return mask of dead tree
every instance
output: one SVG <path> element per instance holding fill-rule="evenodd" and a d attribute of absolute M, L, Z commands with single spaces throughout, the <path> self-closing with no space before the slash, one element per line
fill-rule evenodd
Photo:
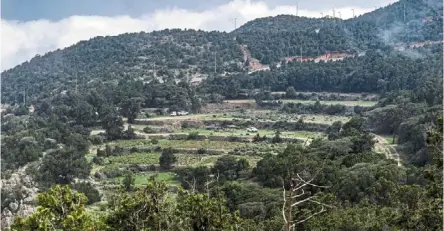
<path fill-rule="evenodd" d="M 284 183 L 283 190 L 283 198 L 282 215 L 284 220 L 284 224 L 283 231 L 290 231 L 295 230 L 295 226 L 299 224 L 303 223 L 308 220 L 315 216 L 320 214 L 326 211 L 326 208 L 331 208 L 332 206 L 323 203 L 317 200 L 316 195 L 311 196 L 305 189 L 309 186 L 317 188 L 328 188 L 328 186 L 323 186 L 317 185 L 312 183 L 315 177 L 311 178 L 310 180 L 306 180 L 301 177 L 301 173 L 297 173 L 295 177 L 290 176 L 290 186 L 288 192 L 286 191 Z M 299 205 L 304 203 L 311 203 L 321 205 L 321 209 L 306 216 L 298 220 L 293 220 L 293 209 Z"/>

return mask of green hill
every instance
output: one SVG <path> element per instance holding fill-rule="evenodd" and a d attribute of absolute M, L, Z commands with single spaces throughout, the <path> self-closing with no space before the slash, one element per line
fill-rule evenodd
<path fill-rule="evenodd" d="M 77 83 L 79 89 L 85 90 L 116 85 L 123 80 L 136 80 L 142 83 L 159 82 L 176 83 L 180 81 L 198 83 L 214 73 L 216 67 L 217 76 L 230 76 L 255 71 L 244 62 L 256 59 L 263 64 L 276 64 L 287 58 L 302 56 L 307 57 L 321 56 L 329 52 L 342 52 L 348 54 L 362 53 L 368 50 L 389 49 L 402 43 L 418 42 L 442 39 L 442 2 L 435 0 L 426 0 L 422 1 L 404 0 L 353 19 L 345 20 L 326 18 L 320 19 L 283 15 L 257 19 L 247 23 L 235 31 L 229 33 L 174 29 L 161 31 L 124 34 L 116 36 L 97 37 L 87 41 L 82 41 L 65 49 L 53 51 L 24 63 L 2 73 L 2 103 L 22 102 L 24 91 L 31 102 L 56 95 L 68 90 L 74 90 Z M 406 21 L 404 22 L 404 6 L 406 10 Z"/>

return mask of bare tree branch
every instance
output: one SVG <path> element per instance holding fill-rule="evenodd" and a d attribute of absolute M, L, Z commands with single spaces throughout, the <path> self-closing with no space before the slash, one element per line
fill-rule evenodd
<path fill-rule="evenodd" d="M 297 198 L 303 195 L 305 195 L 305 193 L 304 189 L 302 189 L 302 193 L 296 195 L 292 197 L 292 199 Z"/>
<path fill-rule="evenodd" d="M 302 223 L 317 215 L 326 211 L 324 206 L 322 206 L 321 210 L 311 215 L 304 219 L 299 221 L 293 222 L 293 225 L 291 226 L 296 226 L 294 225 Z"/>
<path fill-rule="evenodd" d="M 311 196 L 311 197 L 306 198 L 302 200 L 296 202 L 291 205 L 291 207 L 293 207 L 299 204 L 303 203 L 307 201 L 309 201 L 315 196 Z"/>
<path fill-rule="evenodd" d="M 303 182 L 308 185 L 314 186 L 315 187 L 324 188 L 328 188 L 331 186 L 321 186 L 313 184 L 310 182 L 314 180 L 314 178 L 310 179 L 312 180 L 306 181 L 301 177 L 300 176 L 298 173 L 297 175 L 299 179 L 299 181 Z"/>
<path fill-rule="evenodd" d="M 289 223 L 288 222 L 285 215 L 286 198 L 286 196 L 285 187 L 283 184 L 283 198 L 284 202 L 283 204 L 282 213 L 285 224 Z"/>

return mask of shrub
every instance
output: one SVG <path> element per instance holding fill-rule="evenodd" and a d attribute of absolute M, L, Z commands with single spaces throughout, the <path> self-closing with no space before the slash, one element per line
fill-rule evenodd
<path fill-rule="evenodd" d="M 134 153 L 139 152 L 139 151 L 137 147 L 133 147 L 130 149 L 130 153 Z"/>
<path fill-rule="evenodd" d="M 152 139 L 151 142 L 151 143 L 155 145 L 159 143 L 160 142 L 156 139 Z"/>
<path fill-rule="evenodd" d="M 103 157 L 107 156 L 106 150 L 103 150 L 97 149 L 97 157 Z"/>
<path fill-rule="evenodd" d="M 156 130 L 148 126 L 143 128 L 143 132 L 147 133 L 148 134 L 152 133 L 156 133 Z"/>
<path fill-rule="evenodd" d="M 159 164 L 161 168 L 166 169 L 171 169 L 173 165 L 177 160 L 177 158 L 174 154 L 174 152 L 172 148 L 167 148 L 163 150 L 161 155 L 159 159 Z"/>
<path fill-rule="evenodd" d="M 93 145 L 99 145 L 103 143 L 104 141 L 104 137 L 97 135 L 93 135 L 89 137 L 89 139 Z"/>
<path fill-rule="evenodd" d="M 187 122 L 189 121 L 182 121 L 181 123 L 181 127 L 182 129 L 186 129 L 190 127 L 189 123 Z"/>
<path fill-rule="evenodd" d="M 72 186 L 73 189 L 84 194 L 88 199 L 87 203 L 88 205 L 101 201 L 102 194 L 101 196 L 99 192 L 91 183 L 87 182 L 80 182 L 82 183 L 77 183 L 73 185 Z"/>
<path fill-rule="evenodd" d="M 280 133 L 281 134 L 279 130 L 278 129 L 275 133 L 275 135 L 272 139 L 272 143 L 278 143 L 282 142 L 282 138 L 280 137 Z"/>
<path fill-rule="evenodd" d="M 187 140 L 197 140 L 199 136 L 199 133 L 197 132 L 190 132 L 188 135 Z"/>
<path fill-rule="evenodd" d="M 131 191 L 135 183 L 135 179 L 132 174 L 133 173 L 129 173 L 125 174 L 123 181 L 122 179 L 122 184 L 124 188 L 127 192 Z"/>
<path fill-rule="evenodd" d="M 104 165 L 104 161 L 103 157 L 99 156 L 94 156 L 92 160 L 93 163 L 99 165 Z"/>
<path fill-rule="evenodd" d="M 153 164 L 148 167 L 149 171 L 156 171 L 156 166 Z"/>
<path fill-rule="evenodd" d="M 205 154 L 206 153 L 206 149 L 204 148 L 199 148 L 197 151 L 198 154 Z"/>
<path fill-rule="evenodd" d="M 105 167 L 103 171 L 103 175 L 104 173 L 107 178 L 112 178 L 119 177 L 123 175 L 124 171 L 123 171 L 116 167 L 108 167 L 110 168 Z"/>
<path fill-rule="evenodd" d="M 235 136 L 229 136 L 228 139 L 228 141 L 233 142 L 237 142 L 241 139 L 239 137 Z"/>

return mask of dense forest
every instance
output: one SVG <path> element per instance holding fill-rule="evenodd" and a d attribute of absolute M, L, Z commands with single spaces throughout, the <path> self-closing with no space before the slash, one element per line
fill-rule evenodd
<path fill-rule="evenodd" d="M 9 105 L 1 114 L 1 163 L 2 179 L 7 179 L 17 173 L 29 175 L 38 184 L 37 209 L 29 216 L 15 219 L 10 230 L 287 230 L 442 230 L 442 111 L 443 95 L 442 2 L 437 0 L 403 0 L 364 15 L 346 20 L 329 17 L 317 19 L 284 15 L 253 20 L 231 33 L 173 29 L 94 38 L 32 59 L 1 74 L 1 103 Z M 206 104 L 221 104 L 224 99 L 253 99 L 261 110 L 267 108 L 266 102 L 305 98 L 300 92 L 321 92 L 379 94 L 379 99 L 375 106 L 363 108 L 354 107 L 353 117 L 346 122 L 336 121 L 329 125 L 323 138 L 314 138 L 310 144 L 290 143 L 276 153 L 261 153 L 258 161 L 251 165 L 242 149 L 236 149 L 235 154 L 218 157 L 213 165 L 175 167 L 178 157 L 174 147 L 160 148 L 156 139 L 148 140 L 160 156 L 154 170 L 175 172 L 179 184 L 173 186 L 152 177 L 143 186 L 135 187 L 132 171 L 124 172 L 104 167 L 108 157 L 121 157 L 138 151 L 136 147 L 128 150 L 118 146 L 110 146 L 113 142 L 137 140 L 140 135 L 134 129 L 138 115 L 153 116 L 141 109 L 154 108 L 159 116 L 182 110 L 198 114 Z M 123 179 L 99 213 L 91 214 L 86 207 L 101 200 L 101 194 L 90 180 L 97 166 L 106 173 Z M 318 99 L 314 104 L 290 103 L 276 106 L 279 114 L 306 114 L 343 115 L 349 110 L 347 106 L 321 104 Z M 375 133 L 389 136 L 405 160 L 403 166 L 375 151 Z M 2 188 L 1 213 L 26 197 L 23 188 Z M 345 52 L 353 55 L 337 61 L 285 61 L 286 57 L 301 55 L 313 57 L 330 52 Z M 250 72 L 248 63 L 252 58 L 270 66 L 269 70 Z M 277 129 L 270 143 L 271 148 L 283 141 Z M 251 143 L 258 145 L 268 140 L 258 134 Z M 91 159 L 86 158 L 93 148 L 103 145 Z M 417 46 L 411 44 L 426 41 L 434 41 L 440 43 Z M 198 139 L 198 133 L 188 133 L 186 140 Z M 244 45 L 252 53 L 249 57 L 239 47 Z M 148 126 L 143 129 L 148 133 L 158 128 Z M 200 147 L 196 153 L 208 151 Z M 93 129 L 102 131 L 93 135 Z M 272 92 L 285 92 L 279 96 Z"/>

